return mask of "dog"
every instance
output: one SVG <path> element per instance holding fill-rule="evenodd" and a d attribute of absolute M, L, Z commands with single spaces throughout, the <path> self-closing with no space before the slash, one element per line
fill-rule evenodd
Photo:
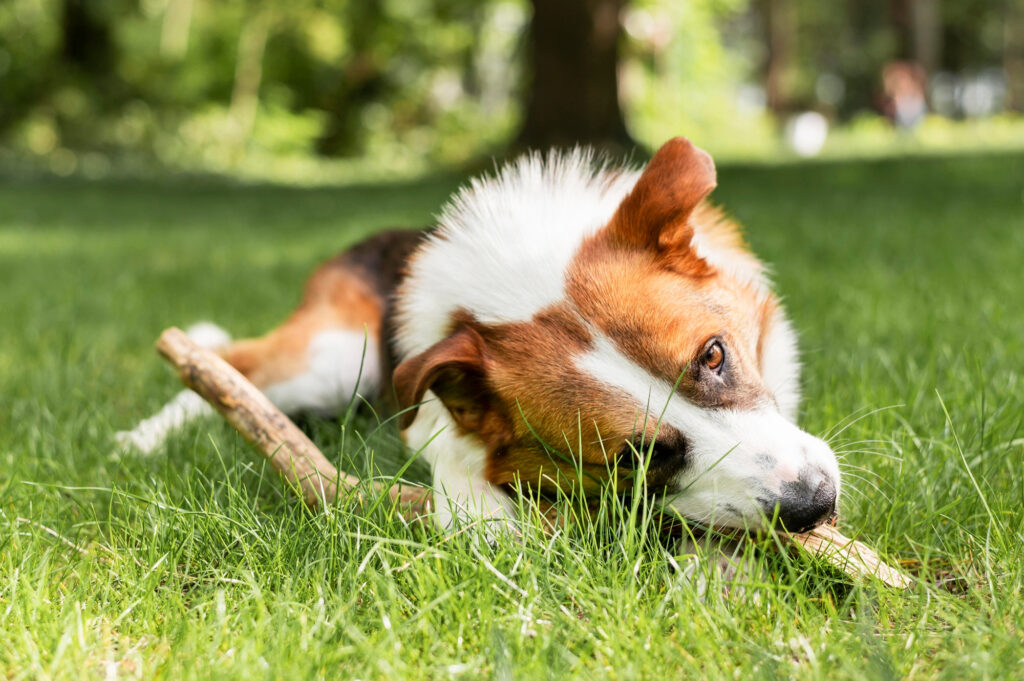
<path fill-rule="evenodd" d="M 667 506 L 689 521 L 719 528 L 758 529 L 777 521 L 793 532 L 807 531 L 835 514 L 841 487 L 839 464 L 829 445 L 794 424 L 800 393 L 796 336 L 760 262 L 748 249 L 736 225 L 706 199 L 718 182 L 712 158 L 683 137 L 665 143 L 642 170 L 600 162 L 584 150 L 526 155 L 491 176 L 474 180 L 453 196 L 432 232 L 384 232 L 320 265 L 308 281 L 301 304 L 282 325 L 261 338 L 230 343 L 225 333 L 208 323 L 190 331 L 199 341 L 215 348 L 286 413 L 336 413 L 353 399 L 395 398 L 404 442 L 431 464 L 437 522 L 446 529 L 468 520 L 511 521 L 516 509 L 514 490 L 526 485 L 545 495 L 570 481 L 592 494 L 615 473 L 642 471 L 647 489 L 659 491 Z M 210 410 L 198 396 L 185 390 L 154 416 L 118 438 L 143 451 L 153 451 L 173 429 Z"/>

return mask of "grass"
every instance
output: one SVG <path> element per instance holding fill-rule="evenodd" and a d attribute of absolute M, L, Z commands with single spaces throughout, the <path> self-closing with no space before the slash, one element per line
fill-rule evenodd
<path fill-rule="evenodd" d="M 152 458 L 115 455 L 111 435 L 153 411 L 179 387 L 152 350 L 153 338 L 167 325 L 214 318 L 237 335 L 259 333 L 287 314 L 308 271 L 319 260 L 381 226 L 426 224 L 459 178 L 444 177 L 410 184 L 302 188 L 188 180 L 135 182 L 5 178 L 0 187 L 0 676 L 4 678 L 592 678 L 1010 678 L 1024 674 L 1024 505 L 1024 306 L 1024 154 L 722 168 L 716 197 L 743 222 L 758 253 L 776 265 L 776 279 L 803 338 L 806 397 L 800 423 L 813 433 L 832 433 L 848 476 L 842 525 L 890 556 L 922 561 L 921 582 L 906 594 L 853 584 L 807 561 L 752 554 L 760 569 L 740 584 L 712 581 L 703 593 L 687 575 L 695 563 L 637 529 L 574 530 L 549 540 L 539 532 L 489 545 L 404 527 L 382 507 L 365 516 L 345 504 L 321 516 L 308 514 L 228 427 L 215 421 L 187 430 Z M 357 472 L 397 470 L 403 456 L 395 433 L 363 413 L 348 424 L 310 423 L 314 440 Z M 950 566 L 972 587 L 963 593 L 937 588 L 933 581 Z"/>

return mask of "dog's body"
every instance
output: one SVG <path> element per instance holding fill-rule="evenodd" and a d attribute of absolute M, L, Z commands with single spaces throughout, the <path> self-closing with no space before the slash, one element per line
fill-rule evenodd
<path fill-rule="evenodd" d="M 716 184 L 713 163 L 705 153 L 679 137 L 663 146 L 643 172 L 596 165 L 585 152 L 525 157 L 489 179 L 475 181 L 451 201 L 433 233 L 391 232 L 374 237 L 321 266 L 310 278 L 301 305 L 283 325 L 262 338 L 226 345 L 222 354 L 286 412 L 337 412 L 354 397 L 396 397 L 407 444 L 431 462 L 439 523 L 449 527 L 455 518 L 510 518 L 514 505 L 509 492 L 517 482 L 541 491 L 568 484 L 596 487 L 614 471 L 645 471 L 647 484 L 686 518 L 723 527 L 757 527 L 776 512 L 788 528 L 801 531 L 833 514 L 839 491 L 839 468 L 829 446 L 793 425 L 799 392 L 795 336 L 757 260 L 746 248 L 734 225 L 703 200 Z M 157 446 L 169 430 L 204 410 L 198 398 L 186 392 L 123 438 L 146 450 Z"/>

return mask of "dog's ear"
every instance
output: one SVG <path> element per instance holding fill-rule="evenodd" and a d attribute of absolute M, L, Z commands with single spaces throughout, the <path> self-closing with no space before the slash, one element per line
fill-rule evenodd
<path fill-rule="evenodd" d="M 462 326 L 452 334 L 421 353 L 402 362 L 394 371 L 393 380 L 399 407 L 403 410 L 399 426 L 404 429 L 411 425 L 417 413 L 418 406 L 427 390 L 434 392 L 445 406 L 461 429 L 479 434 L 487 440 L 505 439 L 498 435 L 507 431 L 497 400 L 487 385 L 488 362 L 484 340 L 477 331 L 468 326 Z"/>
<path fill-rule="evenodd" d="M 624 246 L 657 250 L 678 267 L 684 267 L 689 274 L 706 274 L 707 264 L 691 252 L 690 244 L 694 231 L 689 219 L 692 212 L 717 184 L 715 166 L 710 156 L 683 137 L 677 137 L 665 143 L 652 158 L 634 187 L 619 206 L 609 226 L 610 235 L 616 243 Z"/>

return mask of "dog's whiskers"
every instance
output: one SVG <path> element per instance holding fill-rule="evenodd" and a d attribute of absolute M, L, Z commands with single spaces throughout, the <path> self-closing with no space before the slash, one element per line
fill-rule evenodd
<path fill-rule="evenodd" d="M 881 483 L 885 480 L 879 475 L 868 469 L 862 467 L 840 464 L 840 470 L 844 477 L 852 477 L 856 479 L 866 480 L 869 478 Z"/>
<path fill-rule="evenodd" d="M 853 449 L 849 450 L 844 450 L 834 451 L 838 459 L 842 460 L 853 454 L 866 454 L 883 458 L 895 461 L 902 461 L 903 457 L 899 455 L 875 450 L 857 449 Z"/>
<path fill-rule="evenodd" d="M 859 415 L 856 411 L 838 423 L 826 432 L 822 439 L 831 444 L 833 440 L 849 428 L 858 422 L 868 417 L 886 410 L 895 409 L 905 405 L 899 404 L 894 404 L 873 409 Z M 842 427 L 835 431 L 841 424 Z"/>
<path fill-rule="evenodd" d="M 851 471 L 844 472 L 844 478 L 852 478 L 868 485 L 884 498 L 887 502 L 891 503 L 892 501 L 891 497 L 884 492 L 879 485 L 867 477 L 860 475 Z M 843 485 L 851 490 L 857 489 L 851 485 Z"/>
<path fill-rule="evenodd" d="M 866 493 L 860 490 L 855 487 L 850 486 L 845 488 L 843 493 L 845 497 L 849 498 L 852 494 L 854 498 L 861 501 L 870 502 L 870 496 Z"/>
<path fill-rule="evenodd" d="M 842 448 L 850 446 L 865 445 L 891 445 L 893 444 L 892 440 L 886 439 L 864 439 L 860 440 L 852 440 L 834 443 L 829 443 L 835 448 Z"/>

